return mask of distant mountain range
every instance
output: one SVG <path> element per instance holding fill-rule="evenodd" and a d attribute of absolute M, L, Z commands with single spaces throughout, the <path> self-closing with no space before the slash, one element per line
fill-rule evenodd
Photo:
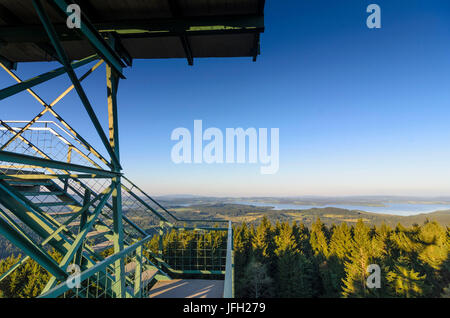
<path fill-rule="evenodd" d="M 409 226 L 415 224 L 422 224 L 427 221 L 436 221 L 442 224 L 450 226 L 450 210 L 446 210 L 409 216 L 403 216 L 387 214 L 367 212 L 359 210 L 351 210 L 331 207 L 304 209 L 273 210 L 271 207 L 246 205 L 226 203 L 207 203 L 203 203 L 186 206 L 180 206 L 172 205 L 170 209 L 172 211 L 181 218 L 190 219 L 224 219 L 236 222 L 259 223 L 264 216 L 268 217 L 272 222 L 294 221 L 303 223 L 308 226 L 319 217 L 326 225 L 337 224 L 344 222 L 351 223 L 355 223 L 360 219 L 367 223 L 377 225 L 384 223 L 394 226 L 400 223 L 405 226 Z"/>
<path fill-rule="evenodd" d="M 178 195 L 171 195 L 156 197 L 162 204 L 180 204 L 185 205 L 194 204 L 217 203 L 233 203 L 237 201 L 241 201 L 271 204 L 285 204 L 308 205 L 322 206 L 337 205 L 349 205 L 372 206 L 383 206 L 387 204 L 397 203 L 420 204 L 446 204 L 450 205 L 450 197 L 444 196 L 429 197 L 421 196 L 352 196 L 336 197 L 314 196 L 277 197 L 227 197 L 199 196 L 193 195 L 182 194 Z"/>

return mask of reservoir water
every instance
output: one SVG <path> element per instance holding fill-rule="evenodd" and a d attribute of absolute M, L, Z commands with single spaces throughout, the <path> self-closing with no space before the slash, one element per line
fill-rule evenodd
<path fill-rule="evenodd" d="M 239 204 L 266 207 L 272 207 L 276 210 L 284 210 L 288 209 L 303 210 L 313 208 L 333 207 L 351 210 L 358 210 L 377 213 L 397 215 L 405 216 L 412 215 L 417 215 L 417 214 L 434 212 L 440 210 L 450 210 L 450 204 L 447 205 L 443 204 L 420 204 L 398 203 L 385 203 L 384 206 L 377 206 L 351 205 L 341 204 L 319 205 L 284 204 L 257 202 L 239 201 L 235 201 L 234 204 Z"/>

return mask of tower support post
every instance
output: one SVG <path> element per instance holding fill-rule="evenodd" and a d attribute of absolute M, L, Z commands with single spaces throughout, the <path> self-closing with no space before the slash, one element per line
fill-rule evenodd
<path fill-rule="evenodd" d="M 117 159 L 120 163 L 118 122 L 117 99 L 117 93 L 119 81 L 119 75 L 110 65 L 106 64 L 107 95 L 108 103 L 109 135 L 109 139 L 110 145 L 114 152 Z M 121 179 L 120 175 L 118 175 L 112 179 L 112 185 L 115 190 L 114 190 L 112 198 L 113 216 L 113 231 L 114 253 L 118 253 L 123 250 L 124 246 L 123 239 L 122 208 L 121 183 Z M 124 260 L 121 258 L 115 262 L 115 273 L 116 281 L 113 289 L 117 297 L 125 297 L 125 279 L 123 279 L 125 274 Z M 121 169 L 120 164 L 112 161 L 112 171 L 119 173 Z"/>

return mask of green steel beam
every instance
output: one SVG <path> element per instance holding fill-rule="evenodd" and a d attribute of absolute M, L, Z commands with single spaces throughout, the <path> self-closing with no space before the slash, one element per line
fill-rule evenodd
<path fill-rule="evenodd" d="M 79 229 L 78 233 L 80 233 L 85 227 L 88 220 L 88 209 L 85 209 L 81 214 Z M 82 257 L 82 253 L 84 244 L 81 244 L 78 249 L 75 256 L 74 263 L 79 265 L 80 266 L 81 266 L 83 261 Z M 83 202 L 83 206 L 90 206 L 90 199 L 91 193 L 90 189 L 86 189 L 84 195 Z"/>
<path fill-rule="evenodd" d="M 100 56 L 105 60 L 107 64 L 114 68 L 120 77 L 124 78 L 122 71 L 122 67 L 126 66 L 121 60 L 119 55 L 117 53 L 104 39 L 98 32 L 96 28 L 92 25 L 86 15 L 81 10 L 81 18 L 80 29 L 75 30 L 79 32 L 88 39 L 88 40 Z M 49 2 L 54 4 L 55 7 L 59 8 L 60 13 L 65 17 L 70 16 L 71 12 L 67 12 L 67 8 L 69 4 L 64 0 L 50 0 Z"/>
<path fill-rule="evenodd" d="M 107 94 L 108 108 L 109 132 L 109 139 L 110 145 L 114 152 L 117 159 L 120 160 L 119 143 L 118 118 L 117 105 L 117 94 L 119 82 L 119 74 L 111 66 L 107 64 L 106 69 Z M 124 247 L 123 237 L 122 210 L 122 203 L 121 184 L 120 175 L 112 179 L 112 183 L 114 190 L 112 198 L 113 226 L 113 232 L 114 252 L 118 253 L 122 251 Z M 116 295 L 121 298 L 125 297 L 125 269 L 123 259 L 119 259 L 115 265 L 115 271 L 116 283 L 113 290 Z M 113 171 L 120 172 L 120 166 L 119 161 L 117 163 L 113 163 Z"/>
<path fill-rule="evenodd" d="M 254 41 L 254 46 L 252 50 L 253 50 L 253 62 L 256 62 L 257 58 L 257 57 L 260 53 L 260 34 L 258 33 L 253 36 L 255 36 Z"/>
<path fill-rule="evenodd" d="M 142 272 L 143 265 L 142 262 L 143 255 L 142 252 L 142 246 L 138 246 L 136 250 L 136 255 L 135 260 L 136 264 L 135 273 L 139 273 L 135 275 L 134 288 L 134 294 L 133 296 L 137 298 L 141 298 L 141 285 L 142 275 L 138 274 Z"/>
<path fill-rule="evenodd" d="M 113 178 L 120 175 L 120 173 L 112 171 L 104 170 L 96 168 L 93 168 L 81 165 L 58 161 L 42 158 L 16 153 L 5 151 L 0 151 L 0 161 L 4 161 L 42 167 L 72 171 L 81 172 L 101 176 L 107 178 Z"/>
<path fill-rule="evenodd" d="M 33 243 L 29 237 L 19 228 L 12 221 L 0 208 L 0 214 L 4 217 L 0 217 L 0 233 L 3 235 L 15 245 L 24 251 L 28 255 L 35 260 L 47 270 L 55 277 L 61 280 L 65 279 L 67 275 L 49 255 L 40 247 Z M 6 220 L 3 218 L 8 218 Z"/>
<path fill-rule="evenodd" d="M 7 68 L 10 70 L 16 70 L 17 68 L 17 63 L 11 61 L 5 57 L 1 55 L 0 56 L 0 63 L 1 63 Z"/>
<path fill-rule="evenodd" d="M 125 47 L 122 42 L 121 39 L 118 34 L 114 32 L 109 32 L 111 33 L 107 33 L 108 39 L 108 43 L 112 45 L 118 53 L 123 60 L 127 66 L 131 67 L 132 65 L 133 59 L 131 55 Z"/>
<path fill-rule="evenodd" d="M 8 87 L 0 90 L 0 101 L 8 97 L 16 94 L 30 88 L 42 83 L 66 73 L 66 68 L 62 67 L 49 72 L 42 74 L 30 79 L 14 85 Z M 72 63 L 71 66 L 74 69 L 80 67 L 97 59 L 98 59 L 97 55 L 93 55 Z"/>
<path fill-rule="evenodd" d="M 33 4 L 46 31 L 66 70 L 68 75 L 72 82 L 90 118 L 113 162 L 115 164 L 120 167 L 120 163 L 115 153 L 110 145 L 101 125 L 83 89 L 79 80 L 70 64 L 67 56 L 58 38 L 56 31 L 42 5 L 41 0 L 33 0 Z M 68 7 L 65 5 L 64 10 Z M 54 0 L 59 2 L 58 0 Z"/>
<path fill-rule="evenodd" d="M 157 36 L 178 37 L 184 33 L 189 36 L 200 35 L 211 35 L 224 34 L 264 32 L 264 17 L 252 15 L 248 16 L 214 16 L 206 17 L 158 19 L 147 19 L 128 21 L 117 21 L 94 23 L 93 24 L 100 34 L 115 32 L 125 37 L 135 34 L 145 34 L 149 37 Z M 9 43 L 32 42 L 43 42 L 49 40 L 41 25 L 33 25 L 29 26 L 0 26 L 0 37 Z M 69 41 L 83 39 L 76 32 L 67 28 L 66 24 L 55 24 L 55 28 L 62 41 Z"/>
<path fill-rule="evenodd" d="M 188 65 L 193 66 L 194 60 L 192 50 L 189 41 L 188 37 L 184 34 L 180 36 L 180 39 L 182 43 L 183 48 L 185 52 L 186 58 L 188 62 Z"/>
<path fill-rule="evenodd" d="M 17 182 L 21 180 L 27 181 L 38 180 L 36 181 L 57 179 L 61 180 L 70 179 L 102 179 L 106 177 L 104 175 L 94 174 L 75 174 L 71 173 L 69 174 L 18 174 L 12 175 L 0 174 L 0 179 L 12 180 Z M 108 172 L 110 171 L 104 170 Z"/>
<path fill-rule="evenodd" d="M 0 55 L 0 63 L 2 63 L 7 69 L 12 70 L 16 70 L 17 68 L 17 63 L 13 62 L 9 59 L 2 55 Z M 7 43 L 2 40 L 0 40 L 0 48 L 5 45 Z M 0 4 L 0 16 L 1 14 L 1 6 Z"/>
<path fill-rule="evenodd" d="M 180 40 L 184 49 L 187 61 L 188 61 L 188 65 L 192 66 L 194 61 L 193 62 L 193 57 L 192 50 L 190 45 L 189 40 L 186 34 L 182 34 L 181 36 L 180 34 Z M 179 4 L 178 0 L 168 0 L 168 4 L 173 17 L 176 18 L 181 18 L 182 16 L 182 11 Z"/>
<path fill-rule="evenodd" d="M 123 20 L 119 21 L 104 22 L 95 24 L 96 28 L 102 32 L 110 31 L 131 30 L 144 30 L 152 32 L 156 32 L 160 31 L 176 33 L 200 30 L 211 31 L 219 29 L 237 29 L 264 28 L 264 16 L 246 15 L 240 15 L 238 16 L 210 16 L 188 17 L 173 18 L 153 19 L 137 19 L 130 21 Z"/>

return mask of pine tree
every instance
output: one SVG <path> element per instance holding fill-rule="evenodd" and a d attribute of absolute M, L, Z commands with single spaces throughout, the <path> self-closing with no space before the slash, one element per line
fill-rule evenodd
<path fill-rule="evenodd" d="M 310 241 L 310 233 L 308 228 L 302 223 L 299 226 L 295 221 L 293 224 L 293 233 L 301 254 L 306 255 L 304 256 L 310 257 L 314 254 L 313 253 Z"/>
<path fill-rule="evenodd" d="M 423 296 L 426 292 L 425 279 L 425 275 L 422 276 L 417 272 L 404 266 L 396 265 L 394 270 L 387 274 L 387 280 L 391 289 L 393 289 L 393 291 L 397 297 L 418 297 Z"/>
<path fill-rule="evenodd" d="M 245 269 L 250 259 L 252 250 L 251 235 L 250 229 L 248 228 L 246 223 L 243 223 L 240 227 L 235 227 L 234 232 L 234 251 L 235 273 L 235 295 L 238 297 L 242 297 L 245 287 L 244 280 L 245 276 Z"/>
<path fill-rule="evenodd" d="M 286 222 L 278 226 L 278 233 L 275 237 L 275 255 L 280 256 L 287 254 L 298 254 L 299 251 L 297 242 L 296 242 L 292 227 Z"/>
<path fill-rule="evenodd" d="M 366 286 L 366 281 L 369 274 L 367 271 L 368 266 L 371 264 L 372 256 L 370 229 L 366 226 L 362 220 L 359 220 L 354 229 L 353 239 L 351 240 L 352 244 L 352 248 L 349 260 L 345 262 L 345 270 L 346 276 L 343 281 L 344 284 L 342 296 L 346 297 L 368 297 L 373 295 L 370 290 Z"/>
<path fill-rule="evenodd" d="M 350 229 L 347 224 L 348 223 L 343 222 L 333 231 L 330 243 L 330 250 L 329 248 L 330 255 L 335 255 L 338 259 L 343 261 L 347 260 L 349 256 L 352 249 L 351 237 L 351 233 Z"/>
<path fill-rule="evenodd" d="M 441 296 L 443 298 L 450 298 L 450 285 L 448 285 L 448 286 L 444 288 L 442 293 Z M 0 297 L 1 299 L 1 295 Z"/>
<path fill-rule="evenodd" d="M 261 263 L 254 258 L 252 258 L 247 266 L 245 273 L 245 285 L 247 286 L 245 296 L 253 298 L 265 298 L 273 296 L 273 279 L 269 276 L 268 271 L 267 265 Z"/>
<path fill-rule="evenodd" d="M 438 297 L 442 291 L 444 287 L 450 283 L 450 263 L 448 259 L 450 247 L 446 229 L 437 223 L 435 222 L 428 222 L 420 228 L 418 234 L 418 238 L 423 247 L 418 256 L 418 259 L 424 263 L 420 271 L 426 274 L 426 283 L 431 297 Z"/>
<path fill-rule="evenodd" d="M 299 251 L 294 236 L 292 226 L 291 228 L 287 222 L 282 224 L 277 224 L 278 233 L 275 237 L 275 247 L 276 245 L 275 253 L 277 257 L 277 268 L 276 275 L 277 279 L 276 284 L 279 297 L 295 297 L 295 278 L 298 273 L 295 265 Z"/>
<path fill-rule="evenodd" d="M 273 229 L 269 221 L 265 215 L 257 228 L 252 240 L 253 251 L 257 261 L 265 264 L 269 263 L 273 260 L 274 250 L 273 233 Z"/>
<path fill-rule="evenodd" d="M 321 263 L 319 267 L 319 271 L 323 287 L 323 297 L 339 297 L 342 290 L 343 281 L 342 281 L 345 276 L 344 262 L 348 260 L 352 249 L 351 240 L 351 233 L 350 229 L 346 223 L 342 223 L 338 226 L 333 228 L 329 248 L 329 257 Z"/>
<path fill-rule="evenodd" d="M 311 246 L 315 255 L 322 255 L 323 257 L 327 257 L 328 255 L 328 244 L 326 235 L 326 231 L 325 227 L 321 221 L 319 217 L 314 224 L 312 224 L 310 235 L 310 240 Z"/>

